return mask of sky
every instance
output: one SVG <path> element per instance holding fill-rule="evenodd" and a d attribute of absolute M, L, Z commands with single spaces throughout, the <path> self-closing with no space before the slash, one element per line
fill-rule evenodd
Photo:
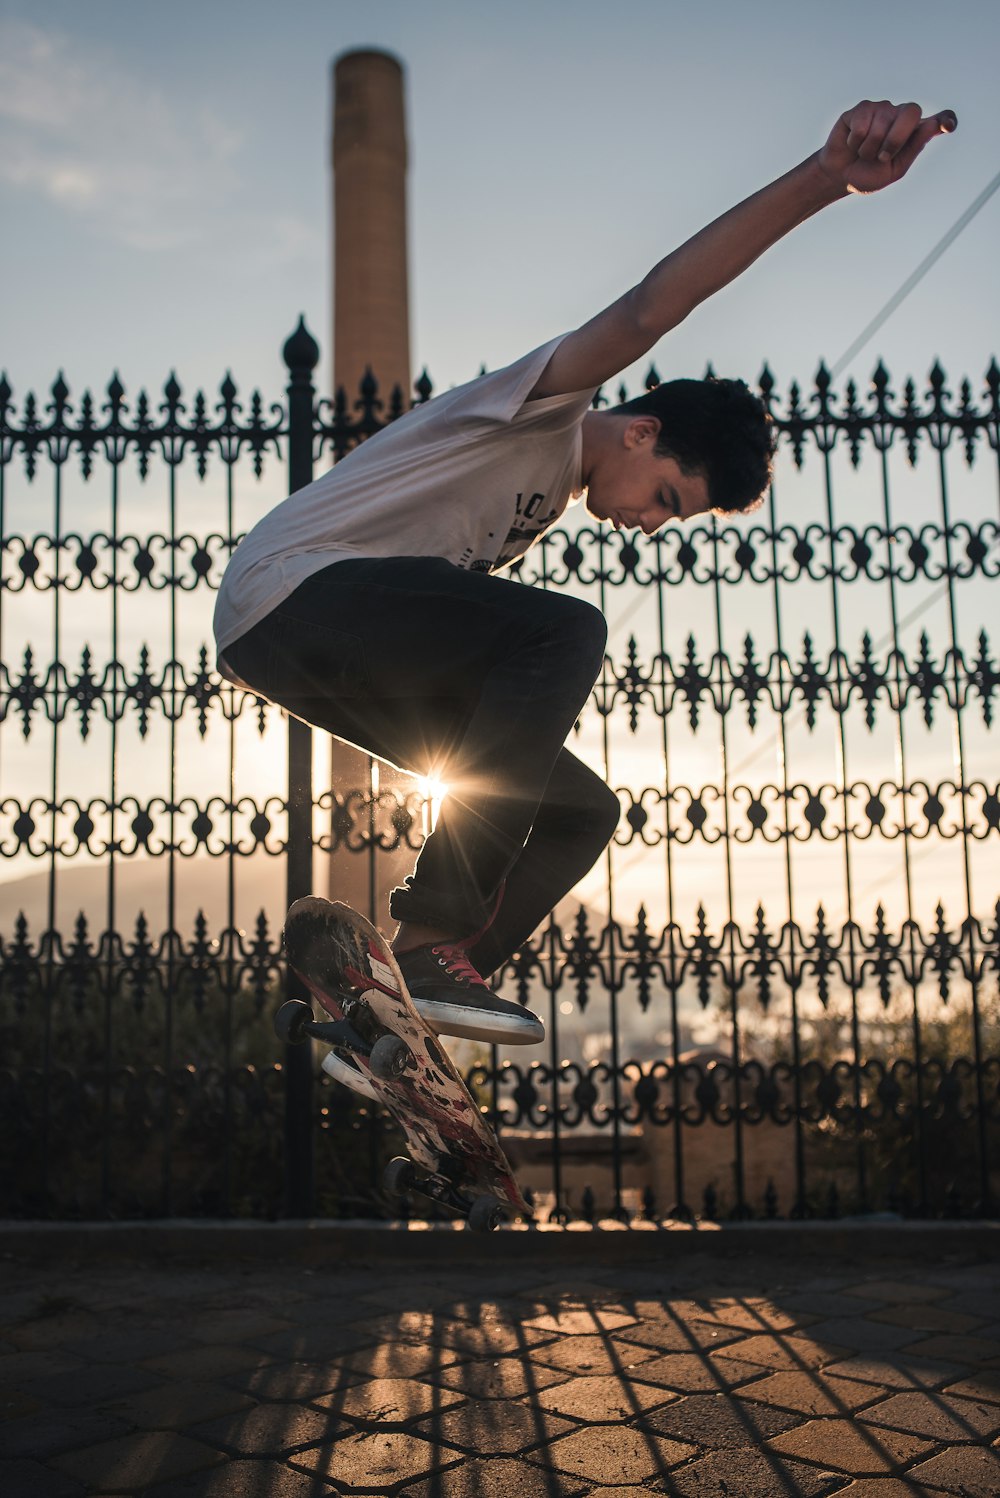
<path fill-rule="evenodd" d="M 635 0 L 623 12 L 589 0 L 507 0 L 499 7 L 442 0 L 362 6 L 341 0 L 196 0 L 155 7 L 126 0 L 0 0 L 0 365 L 19 396 L 64 372 L 72 388 L 103 387 L 116 369 L 130 389 L 160 386 L 172 368 L 185 386 L 215 387 L 225 373 L 276 398 L 284 381 L 279 348 L 302 312 L 328 355 L 330 307 L 329 67 L 351 47 L 385 47 L 407 70 L 411 304 L 414 374 L 426 366 L 439 389 L 499 366 L 593 315 L 703 224 L 819 147 L 840 112 L 866 96 L 957 112 L 957 135 L 934 141 L 903 183 L 876 197 L 843 201 L 807 223 L 659 344 L 652 355 L 663 377 L 715 370 L 754 379 L 766 358 L 780 383 L 811 378 L 821 357 L 832 364 L 999 169 L 1000 108 L 994 68 L 1000 49 L 1000 9 L 993 0 L 819 4 L 717 0 L 710 6 Z M 934 359 L 978 384 L 996 346 L 998 193 L 848 370 L 866 379 L 880 354 L 894 375 L 924 377 Z"/>

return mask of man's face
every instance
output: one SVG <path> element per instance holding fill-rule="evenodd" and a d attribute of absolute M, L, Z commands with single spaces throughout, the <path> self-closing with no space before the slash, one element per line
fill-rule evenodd
<path fill-rule="evenodd" d="M 671 520 L 685 520 L 710 509 L 707 481 L 702 473 L 684 474 L 675 458 L 655 454 L 655 443 L 661 427 L 657 419 L 643 416 L 630 421 L 615 434 L 616 439 L 595 461 L 588 476 L 587 510 L 597 519 L 606 520 L 616 528 L 639 528 L 648 536 Z"/>

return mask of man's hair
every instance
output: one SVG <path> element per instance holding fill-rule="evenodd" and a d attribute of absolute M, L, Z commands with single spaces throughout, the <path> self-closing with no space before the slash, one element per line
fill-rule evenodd
<path fill-rule="evenodd" d="M 771 479 L 775 444 L 772 423 L 761 401 L 751 393 L 744 381 L 711 377 L 700 380 L 679 379 L 658 385 L 653 390 L 611 409 L 611 414 L 631 416 L 654 415 L 662 425 L 653 451 L 660 456 L 673 456 L 685 474 L 703 473 L 706 477 L 711 508 L 717 513 L 744 513 L 758 508 Z"/>

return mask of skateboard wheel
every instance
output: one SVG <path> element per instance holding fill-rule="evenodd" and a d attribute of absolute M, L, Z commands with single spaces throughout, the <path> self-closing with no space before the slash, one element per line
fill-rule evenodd
<path fill-rule="evenodd" d="M 475 1200 L 468 1216 L 468 1224 L 470 1229 L 477 1232 L 491 1232 L 498 1228 L 503 1219 L 503 1210 L 497 1199 L 491 1196 L 481 1196 Z"/>
<path fill-rule="evenodd" d="M 273 1024 L 276 1035 L 285 1043 L 295 1045 L 303 1043 L 309 1038 L 305 1026 L 314 1019 L 312 1007 L 303 1001 L 292 999 L 284 1003 L 274 1016 Z"/>
<path fill-rule="evenodd" d="M 398 1077 L 407 1069 L 411 1059 L 411 1053 L 405 1042 L 398 1035 L 388 1034 L 379 1038 L 375 1043 L 368 1058 L 368 1064 L 372 1073 L 381 1080 L 390 1080 Z"/>
<path fill-rule="evenodd" d="M 392 1159 L 387 1165 L 383 1174 L 382 1182 L 384 1190 L 391 1196 L 403 1196 L 415 1183 L 415 1173 L 413 1163 L 408 1157 L 400 1156 Z"/>

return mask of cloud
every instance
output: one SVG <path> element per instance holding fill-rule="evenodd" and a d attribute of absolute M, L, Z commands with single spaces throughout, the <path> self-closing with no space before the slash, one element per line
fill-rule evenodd
<path fill-rule="evenodd" d="M 79 37 L 17 19 L 0 19 L 0 187 L 32 194 L 85 221 L 93 233 L 137 251 L 172 251 L 232 233 L 234 217 L 261 247 L 274 239 L 273 255 L 299 254 L 308 229 L 289 234 L 287 215 L 275 231 L 248 199 L 240 158 L 246 138 L 242 127 L 221 117 L 207 101 L 179 97 L 135 78 L 113 54 L 82 43 Z"/>

